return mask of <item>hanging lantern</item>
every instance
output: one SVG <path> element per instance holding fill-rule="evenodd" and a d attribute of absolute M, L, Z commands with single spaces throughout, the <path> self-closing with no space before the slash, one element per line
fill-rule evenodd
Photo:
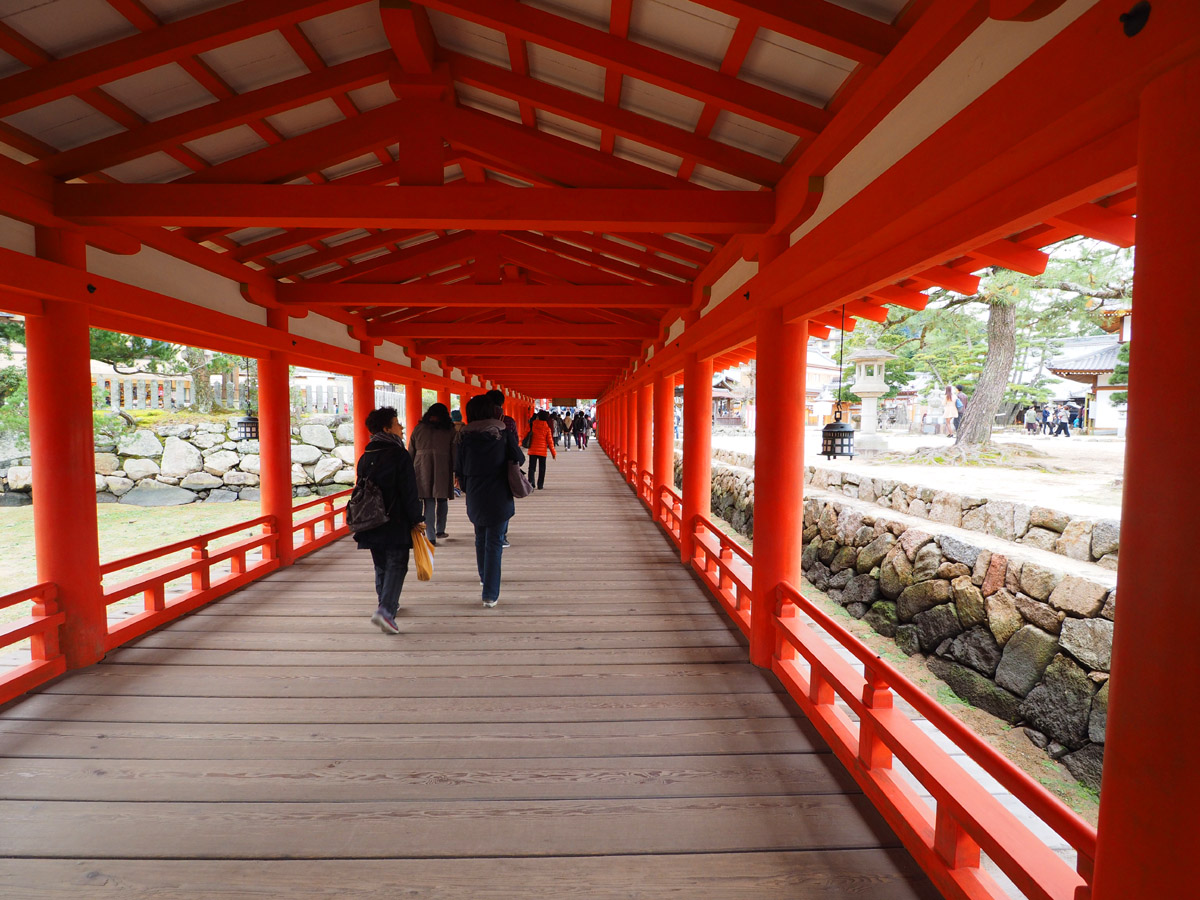
<path fill-rule="evenodd" d="M 854 431 L 851 425 L 841 422 L 842 413 L 840 399 L 835 406 L 835 422 L 825 425 L 822 431 L 822 447 L 821 454 L 830 459 L 839 456 L 846 456 L 853 459 L 853 449 Z"/>
<path fill-rule="evenodd" d="M 828 460 L 838 456 L 853 458 L 853 449 L 854 431 L 851 425 L 842 422 L 841 380 L 844 369 L 843 357 L 844 347 L 844 338 L 845 306 L 842 310 L 842 328 L 839 334 L 839 367 L 838 394 L 834 412 L 835 421 L 822 428 L 822 453 Z"/>
<path fill-rule="evenodd" d="M 253 416 L 239 418 L 236 423 L 239 441 L 256 440 L 259 438 L 259 427 L 258 418 Z"/>

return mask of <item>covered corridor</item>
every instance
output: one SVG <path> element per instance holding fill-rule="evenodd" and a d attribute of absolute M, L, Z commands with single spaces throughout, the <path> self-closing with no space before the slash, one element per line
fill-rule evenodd
<path fill-rule="evenodd" d="M 564 454 L 551 466 L 549 489 L 521 502 L 511 529 L 501 604 L 491 611 L 479 604 L 471 539 L 461 500 L 452 504 L 451 538 L 438 546 L 436 580 L 404 587 L 400 636 L 381 635 L 365 623 L 374 605 L 369 557 L 344 539 L 109 655 L 100 665 L 69 675 L 0 715 L 0 817 L 5 821 L 0 895 L 13 896 L 213 896 L 268 890 L 275 896 L 500 896 L 559 897 L 581 884 L 584 896 L 660 896 L 679 891 L 715 898 L 823 896 L 887 900 L 936 897 L 936 892 L 844 768 L 773 677 L 748 663 L 744 639 L 679 560 L 674 546 L 645 514 L 605 455 L 595 445 L 589 452 Z"/>

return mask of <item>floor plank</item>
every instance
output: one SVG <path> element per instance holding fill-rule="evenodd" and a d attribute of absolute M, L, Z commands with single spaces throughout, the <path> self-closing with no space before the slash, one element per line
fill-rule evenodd
<path fill-rule="evenodd" d="M 4 827 L 0 895 L 17 897 L 118 896 L 122 898 L 347 897 L 630 897 L 932 899 L 937 894 L 775 678 L 748 663 L 744 638 L 711 600 L 605 458 L 591 452 L 563 454 L 544 493 L 520 502 L 511 527 L 499 607 L 483 609 L 463 504 L 451 504 L 450 539 L 440 542 L 433 581 L 408 580 L 401 599 L 400 636 L 383 635 L 368 623 L 375 604 L 369 556 L 340 541 L 0 710 L 0 814 Z"/>

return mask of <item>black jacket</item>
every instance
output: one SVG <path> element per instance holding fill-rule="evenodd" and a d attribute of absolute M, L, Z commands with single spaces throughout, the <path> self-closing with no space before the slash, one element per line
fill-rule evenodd
<path fill-rule="evenodd" d="M 498 420 L 486 420 L 466 426 L 459 434 L 459 447 L 456 459 L 456 474 L 460 479 L 466 498 L 468 519 L 476 526 L 495 527 L 515 515 L 515 505 L 508 481 L 508 462 L 513 461 L 519 465 L 524 463 L 525 457 L 520 448 L 514 431 L 508 429 Z"/>
<path fill-rule="evenodd" d="M 412 546 L 410 530 L 416 522 L 423 520 L 423 508 L 418 497 L 413 461 L 408 451 L 402 445 L 373 440 L 357 463 L 357 478 L 370 477 L 380 488 L 389 517 L 389 522 L 374 529 L 356 533 L 355 538 L 360 549 L 387 549 Z"/>

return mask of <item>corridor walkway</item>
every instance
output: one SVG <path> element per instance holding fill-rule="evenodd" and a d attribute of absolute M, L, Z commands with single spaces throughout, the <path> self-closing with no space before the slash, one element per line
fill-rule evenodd
<path fill-rule="evenodd" d="M 747 650 L 597 447 L 551 460 L 547 490 L 517 503 L 499 607 L 482 609 L 464 505 L 451 503 L 450 539 L 439 545 L 435 581 L 420 584 L 412 574 L 401 600 L 401 636 L 381 635 L 366 620 L 374 606 L 369 557 L 345 539 L 0 711 L 0 895 L 7 897 L 323 897 L 565 897 L 841 898 L 896 900 L 938 895 L 775 680 L 745 662 Z"/>

